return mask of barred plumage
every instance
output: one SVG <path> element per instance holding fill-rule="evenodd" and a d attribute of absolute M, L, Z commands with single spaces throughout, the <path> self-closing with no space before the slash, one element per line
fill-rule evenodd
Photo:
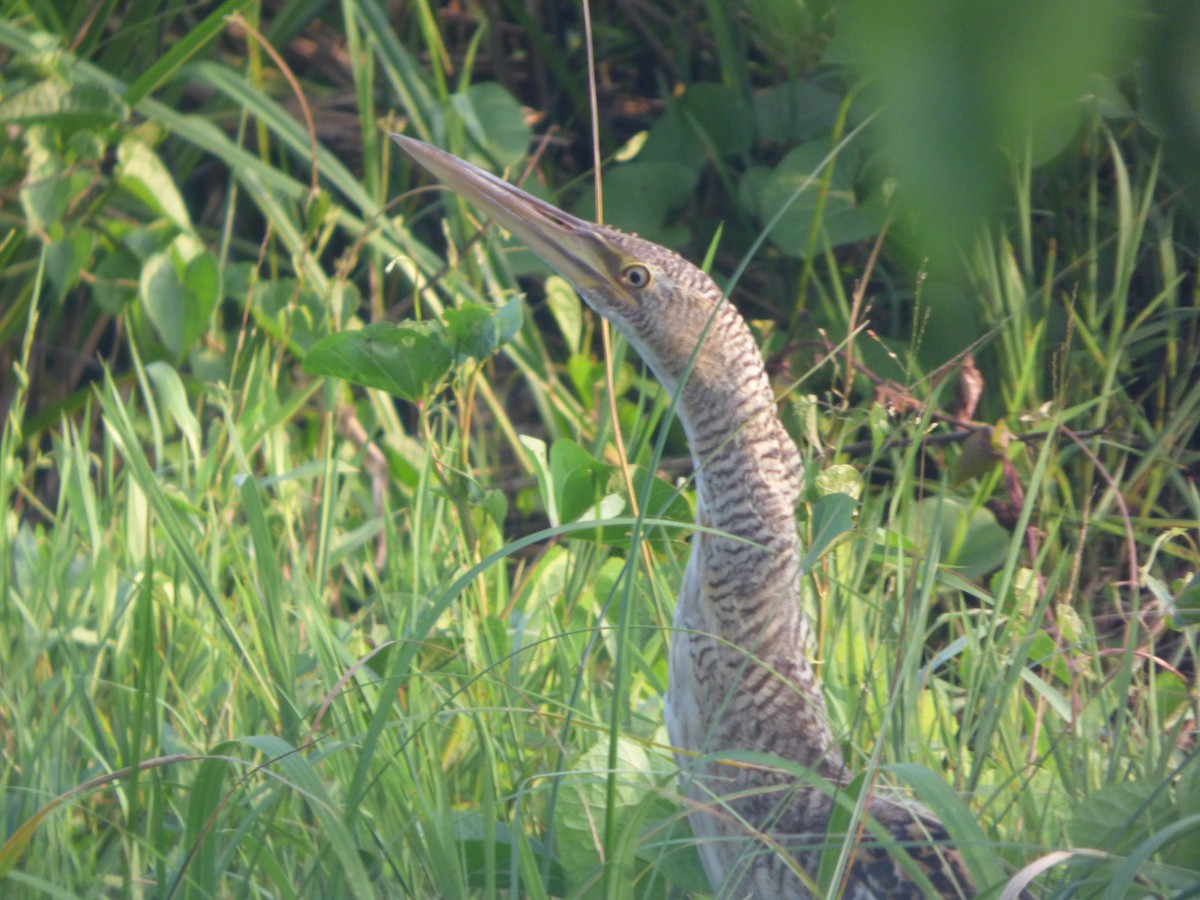
<path fill-rule="evenodd" d="M 574 283 L 586 301 L 624 334 L 668 390 L 679 397 L 677 408 L 695 462 L 698 522 L 708 530 L 696 533 L 677 604 L 669 652 L 670 672 L 666 721 L 692 808 L 690 818 L 709 880 L 719 896 L 775 898 L 809 897 L 825 847 L 845 840 L 829 828 L 836 789 L 849 780 L 830 728 L 823 695 L 810 663 L 810 626 L 798 603 L 800 548 L 793 517 L 800 490 L 800 455 L 780 422 L 760 352 L 746 323 L 709 277 L 671 251 L 611 228 L 583 222 L 450 155 L 413 140 L 395 136 L 402 147 L 437 178 L 493 217 Z M 939 897 L 964 897 L 973 894 L 972 882 L 941 824 L 919 807 L 876 795 L 866 810 L 897 846 L 887 848 L 869 836 L 855 848 L 842 896 L 905 898 L 926 895 L 907 869 L 919 870 Z M 720 756 L 743 751 L 772 755 L 792 766 L 737 764 Z"/>

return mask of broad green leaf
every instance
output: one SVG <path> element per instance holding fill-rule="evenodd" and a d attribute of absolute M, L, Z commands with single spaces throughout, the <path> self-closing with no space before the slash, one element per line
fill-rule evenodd
<path fill-rule="evenodd" d="M 304 361 L 304 371 L 309 374 L 334 376 L 362 385 L 383 390 L 412 402 L 424 399 L 451 368 L 452 356 L 442 337 L 430 322 L 405 322 L 397 325 L 376 323 L 358 330 L 341 332 L 325 337 L 312 347 Z"/>
<path fill-rule="evenodd" d="M 752 111 L 739 90 L 720 83 L 704 82 L 688 86 L 678 101 L 679 111 L 692 129 L 689 141 L 709 147 L 721 156 L 744 156 L 749 153 L 755 133 Z"/>
<path fill-rule="evenodd" d="M 92 287 L 93 296 L 100 307 L 110 314 L 119 314 L 125 306 L 138 296 L 138 288 L 128 286 L 129 282 L 138 282 L 140 278 L 141 264 L 138 258 L 122 244 L 117 244 L 101 260 L 96 268 L 96 279 Z"/>
<path fill-rule="evenodd" d="M 139 139 L 131 136 L 122 141 L 118 148 L 118 182 L 127 191 L 155 213 L 166 218 L 182 231 L 191 232 L 193 227 L 186 205 L 168 169 L 156 153 Z"/>
<path fill-rule="evenodd" d="M 572 353 L 576 353 L 580 350 L 583 330 L 583 314 L 582 303 L 573 286 L 565 279 L 558 275 L 552 275 L 547 278 L 544 285 L 546 304 L 549 308 Z"/>
<path fill-rule="evenodd" d="M 812 504 L 810 545 L 801 563 L 801 570 L 807 572 L 838 537 L 849 532 L 853 527 L 853 516 L 857 504 L 855 498 L 848 493 L 837 491 L 823 496 Z"/>
<path fill-rule="evenodd" d="M 978 579 L 1002 565 L 1008 552 L 1009 534 L 986 508 L 969 509 L 966 504 L 952 497 L 928 497 L 918 502 L 918 528 L 915 537 L 922 542 L 929 542 L 935 534 L 939 536 L 942 549 L 942 562 L 955 568 L 963 578 Z"/>
<path fill-rule="evenodd" d="M 61 158 L 53 147 L 53 140 L 48 130 L 40 126 L 29 128 L 26 138 L 27 174 L 19 190 L 19 195 L 23 211 L 33 229 L 47 231 L 63 218 L 73 193 L 72 185 Z"/>
<path fill-rule="evenodd" d="M 668 222 L 671 213 L 686 206 L 691 200 L 698 172 L 681 163 L 649 161 L 640 156 L 636 161 L 612 167 L 605 172 L 604 189 L 605 220 L 625 230 L 637 233 L 648 239 L 670 246 L 681 244 L 686 238 L 687 226 Z M 591 192 L 585 194 L 574 210 L 575 214 L 585 219 L 594 219 L 596 206 Z"/>
<path fill-rule="evenodd" d="M 582 353 L 573 353 L 568 359 L 566 366 L 566 372 L 578 396 L 587 410 L 593 410 L 597 399 L 596 392 L 597 386 L 602 384 L 605 376 L 603 363 L 588 354 Z"/>
<path fill-rule="evenodd" d="M 640 467 L 634 467 L 633 481 L 640 502 L 644 502 L 643 515 L 648 518 L 655 518 L 678 522 L 692 522 L 695 518 L 686 494 L 669 482 L 649 471 Z M 687 535 L 676 531 L 669 535 L 674 539 L 679 539 Z"/>
<path fill-rule="evenodd" d="M 571 775 L 564 778 L 555 812 L 559 841 L 560 857 L 568 872 L 578 877 L 600 862 L 603 849 L 596 843 L 605 831 L 608 754 L 607 738 L 595 742 L 570 764 Z M 616 803 L 616 814 L 625 821 L 636 806 L 654 796 L 652 788 L 656 781 L 648 754 L 640 743 L 621 737 L 618 741 Z"/>
<path fill-rule="evenodd" d="M 244 277 L 230 278 L 227 269 L 226 280 L 227 295 L 238 297 L 248 290 L 251 297 L 251 310 L 261 327 L 273 337 L 287 342 L 298 356 L 305 356 L 318 341 L 328 336 L 332 329 L 329 318 L 333 308 L 331 304 L 311 290 L 299 279 L 284 277 L 260 281 L 248 287 Z M 358 304 L 348 297 L 342 303 L 353 308 Z M 352 296 L 355 290 L 352 285 L 346 284 L 345 291 Z"/>
<path fill-rule="evenodd" d="M 673 485 L 640 467 L 633 467 L 632 478 L 635 494 L 642 506 L 641 517 L 690 524 L 694 519 L 693 512 L 686 496 Z M 610 475 L 609 494 L 593 512 L 601 524 L 599 529 L 577 532 L 572 535 L 575 539 L 591 541 L 614 547 L 628 548 L 632 540 L 632 526 L 628 524 L 605 524 L 603 520 L 623 514 L 627 511 L 625 485 L 614 473 Z M 641 538 L 660 550 L 670 541 L 679 541 L 688 538 L 687 530 L 653 527 L 641 532 Z"/>
<path fill-rule="evenodd" d="M 520 104 L 505 87 L 495 82 L 482 82 L 469 86 L 463 93 L 455 94 L 451 99 L 453 108 L 458 114 L 469 137 L 479 149 L 486 160 L 486 167 L 502 172 L 521 162 L 528 153 L 532 133 Z M 468 153 L 469 160 L 474 154 Z"/>
<path fill-rule="evenodd" d="M 1035 0 L 1012 0 L 1006 3 L 962 3 L 957 0 L 859 0 L 839 7 L 837 36 L 826 52 L 826 61 L 850 62 L 866 85 L 868 106 L 881 112 L 873 128 L 887 173 L 898 180 L 898 201 L 935 255 L 957 254 L 983 221 L 1001 215 L 1011 160 L 1029 153 L 1035 163 L 1059 151 L 1078 126 L 1089 77 L 1125 50 L 1136 33 L 1127 5 L 1111 0 L 1064 0 L 1049 4 Z"/>
<path fill-rule="evenodd" d="M 789 255 L 802 256 L 807 252 L 814 223 L 819 213 L 819 239 L 814 249 L 819 252 L 826 244 L 835 247 L 877 235 L 885 220 L 887 212 L 880 206 L 859 203 L 854 190 L 849 169 L 856 164 L 855 155 L 844 151 L 833 161 L 825 161 L 831 149 L 827 140 L 816 140 L 793 149 L 765 179 L 761 173 L 742 187 L 743 202 L 757 206 L 760 221 L 765 225 L 779 216 L 770 233 L 771 241 Z M 823 165 L 835 165 L 826 196 L 822 199 Z"/>
<path fill-rule="evenodd" d="M 177 236 L 166 252 L 153 253 L 144 263 L 139 281 L 139 295 L 144 309 L 164 347 L 177 359 L 193 346 L 206 329 L 218 295 L 218 278 L 215 260 L 199 242 L 184 233 Z"/>
<path fill-rule="evenodd" d="M 514 296 L 506 303 L 494 310 L 494 315 L 498 340 L 497 347 L 501 346 L 513 338 L 520 330 L 523 319 L 523 302 L 520 296 Z"/>
<path fill-rule="evenodd" d="M 1066 823 L 1067 834 L 1072 844 L 1100 849 L 1119 854 L 1127 853 L 1145 837 L 1166 823 L 1174 814 L 1169 792 L 1162 790 L 1162 782 L 1156 779 L 1123 781 L 1105 784 L 1078 803 Z"/>
<path fill-rule="evenodd" d="M 790 80 L 755 93 L 752 104 L 757 124 L 758 136 L 763 140 L 783 145 L 794 145 L 831 132 L 836 119 L 842 99 L 809 81 Z"/>
<path fill-rule="evenodd" d="M 674 782 L 673 767 L 660 755 L 648 752 L 639 742 L 622 737 L 618 739 L 614 810 L 620 846 L 601 849 L 600 842 L 605 832 L 608 789 L 608 738 L 596 741 L 569 765 L 572 774 L 563 779 L 555 812 L 560 862 L 576 884 L 593 874 L 607 853 L 608 865 L 623 864 L 628 867 L 620 876 L 643 887 L 636 895 L 654 900 L 677 895 L 671 885 L 698 893 L 706 891 L 707 886 L 694 844 L 685 844 L 691 839 L 677 803 L 662 791 L 661 785 Z M 654 867 L 654 878 L 642 870 Z"/>
<path fill-rule="evenodd" d="M 470 357 L 481 360 L 495 352 L 519 330 L 521 320 L 520 297 L 515 297 L 506 304 L 498 308 L 482 304 L 465 302 L 458 307 L 444 310 L 447 335 L 459 358 Z"/>
<path fill-rule="evenodd" d="M 160 252 L 152 255 L 143 266 L 139 283 L 139 296 L 143 307 L 159 339 L 171 355 L 177 358 L 182 354 L 183 345 L 185 289 L 168 253 Z"/>
<path fill-rule="evenodd" d="M 95 240 L 95 235 L 90 229 L 83 227 L 73 227 L 65 230 L 67 235 L 62 239 L 53 241 L 47 250 L 47 274 L 61 298 L 78 283 L 81 271 L 90 261 Z"/>
<path fill-rule="evenodd" d="M 568 439 L 560 439 L 553 444 L 550 450 L 550 473 L 560 521 L 564 523 L 574 522 L 601 500 L 607 488 L 611 468 L 599 461 L 576 443 Z"/>
<path fill-rule="evenodd" d="M 219 276 L 215 258 L 206 250 L 197 254 L 187 261 L 183 269 L 183 284 L 185 296 L 183 331 L 183 347 L 188 350 L 203 335 L 208 326 L 209 320 L 218 298 L 219 288 Z"/>

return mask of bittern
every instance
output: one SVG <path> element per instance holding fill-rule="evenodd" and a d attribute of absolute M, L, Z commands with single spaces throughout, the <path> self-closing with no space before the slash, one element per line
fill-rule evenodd
<path fill-rule="evenodd" d="M 674 615 L 670 644 L 666 721 L 691 809 L 689 816 L 710 884 L 721 896 L 771 898 L 811 896 L 826 848 L 846 843 L 830 820 L 851 821 L 852 815 L 832 816 L 849 777 L 829 724 L 824 698 L 810 661 L 811 629 L 799 602 L 800 548 L 794 516 L 801 485 L 801 455 L 780 421 L 762 357 L 747 324 L 710 277 L 672 251 L 616 229 L 583 221 L 456 157 L 418 141 L 395 134 L 399 146 L 441 182 L 494 219 L 575 285 L 584 300 L 623 334 L 673 397 L 694 461 L 698 525 Z M 876 793 L 868 801 L 843 883 L 831 889 L 848 897 L 972 896 L 972 883 L 942 824 L 918 806 Z M 744 750 L 787 761 L 779 766 L 749 764 Z"/>

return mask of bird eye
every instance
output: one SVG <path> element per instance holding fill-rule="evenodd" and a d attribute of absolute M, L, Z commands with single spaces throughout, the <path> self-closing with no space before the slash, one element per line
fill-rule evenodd
<path fill-rule="evenodd" d="M 636 289 L 641 289 L 647 286 L 651 280 L 651 275 L 647 267 L 641 264 L 633 264 L 626 267 L 622 272 L 622 276 L 627 285 Z"/>

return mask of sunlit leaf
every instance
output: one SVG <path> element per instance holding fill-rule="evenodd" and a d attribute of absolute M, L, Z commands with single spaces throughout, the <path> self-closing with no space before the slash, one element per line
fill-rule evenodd
<path fill-rule="evenodd" d="M 118 179 L 121 186 L 151 210 L 167 218 L 182 231 L 192 231 L 192 224 L 186 205 L 167 167 L 153 150 L 140 140 L 130 136 L 118 146 Z"/>

